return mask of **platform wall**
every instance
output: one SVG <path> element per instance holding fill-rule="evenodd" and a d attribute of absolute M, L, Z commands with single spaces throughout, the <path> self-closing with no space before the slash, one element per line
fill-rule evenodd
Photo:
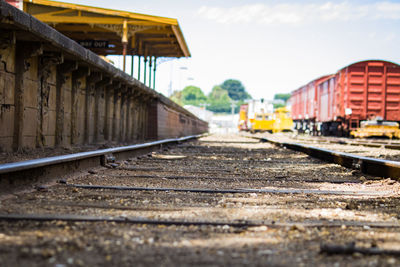
<path fill-rule="evenodd" d="M 178 112 L 170 106 L 166 105 L 165 103 L 159 102 L 153 102 L 149 110 L 149 120 L 148 129 L 149 136 L 153 139 L 162 139 L 174 137 L 184 136 L 203 133 L 208 131 L 208 124 L 192 116 L 188 113 Z M 153 121 L 157 121 L 157 124 L 152 123 Z"/>

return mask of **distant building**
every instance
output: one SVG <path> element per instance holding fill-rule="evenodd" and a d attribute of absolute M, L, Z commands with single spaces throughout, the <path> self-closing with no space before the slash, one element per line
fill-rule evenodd
<path fill-rule="evenodd" d="M 209 129 L 210 133 L 217 133 L 221 134 L 230 133 L 234 133 L 238 132 L 238 126 L 239 114 L 230 115 L 221 114 L 217 115 L 213 115 L 212 120 L 209 124 Z"/>
<path fill-rule="evenodd" d="M 199 118 L 207 122 L 211 122 L 213 116 L 213 112 L 207 110 L 203 107 L 199 107 L 191 105 L 185 105 L 184 108 L 188 110 L 190 112 L 195 115 Z"/>
<path fill-rule="evenodd" d="M 273 105 L 274 104 L 278 104 L 285 105 L 285 101 L 282 99 L 275 99 L 271 101 Z"/>

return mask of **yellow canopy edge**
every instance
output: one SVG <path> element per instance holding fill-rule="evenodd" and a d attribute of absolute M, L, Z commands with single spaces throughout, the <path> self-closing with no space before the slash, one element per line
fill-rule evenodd
<path fill-rule="evenodd" d="M 84 45 L 88 48 L 101 55 L 123 55 L 123 43 L 129 42 L 128 53 L 134 55 L 162 57 L 189 57 L 191 56 L 177 19 L 103 8 L 46 0 L 24 0 L 24 11 L 30 14 L 36 18 L 52 26 L 57 30 L 74 40 Z"/>

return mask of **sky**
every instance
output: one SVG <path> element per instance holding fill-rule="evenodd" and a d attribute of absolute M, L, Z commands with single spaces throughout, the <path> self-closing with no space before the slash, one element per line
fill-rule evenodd
<path fill-rule="evenodd" d="M 226 79 L 239 79 L 254 99 L 272 99 L 276 93 L 289 93 L 314 79 L 324 75 L 333 73 L 354 62 L 371 59 L 380 59 L 400 63 L 400 0 L 382 1 L 373 0 L 353 1 L 308 1 L 206 0 L 197 1 L 183 0 L 129 0 L 98 0 L 94 1 L 82 0 L 63 0 L 69 2 L 174 18 L 178 20 L 191 54 L 191 58 L 176 59 L 158 64 L 156 79 L 156 90 L 167 96 L 171 90 L 181 90 L 188 85 L 198 86 L 207 94 L 212 90 L 213 86 L 221 84 Z M 112 57 L 117 67 L 122 68 L 120 58 Z"/>

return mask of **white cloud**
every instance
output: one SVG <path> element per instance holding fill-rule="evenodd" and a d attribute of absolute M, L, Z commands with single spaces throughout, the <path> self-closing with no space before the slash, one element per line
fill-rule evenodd
<path fill-rule="evenodd" d="M 395 19 L 396 20 L 400 19 L 400 3 L 384 2 L 380 3 L 376 3 L 375 6 L 376 10 L 375 14 L 375 18 L 391 19 Z"/>
<path fill-rule="evenodd" d="M 387 34 L 385 39 L 383 39 L 387 42 L 390 42 L 395 40 L 396 38 L 396 34 L 392 32 L 392 33 Z"/>
<path fill-rule="evenodd" d="M 222 7 L 218 7 L 204 6 L 199 9 L 198 15 L 206 19 L 218 22 L 223 24 L 242 23 L 277 24 L 290 24 L 309 23 L 321 21 L 352 21 L 362 19 L 379 19 L 400 20 L 400 3 L 388 2 L 380 2 L 365 4 L 356 4 L 345 1 L 343 2 L 328 2 L 317 4 L 302 4 L 292 3 L 271 5 L 265 4 L 250 4 L 239 6 L 226 8 Z"/>

